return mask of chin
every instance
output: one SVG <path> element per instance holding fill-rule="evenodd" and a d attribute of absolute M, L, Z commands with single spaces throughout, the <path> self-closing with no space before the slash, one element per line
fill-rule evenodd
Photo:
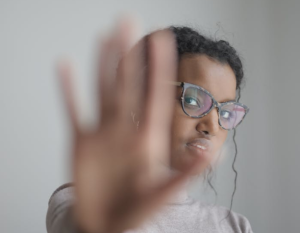
<path fill-rule="evenodd" d="M 185 171 L 186 169 L 192 165 L 197 157 L 193 155 L 186 153 L 184 153 L 184 156 L 178 156 L 175 160 L 174 158 L 172 162 L 171 160 L 171 168 L 174 170 L 181 172 Z M 208 164 L 206 160 L 207 159 L 201 158 L 202 161 L 200 161 L 197 167 L 197 169 L 196 167 L 191 175 L 191 176 L 202 175 L 200 174 L 204 173 L 208 166 L 209 165 L 205 166 L 204 164 Z"/>

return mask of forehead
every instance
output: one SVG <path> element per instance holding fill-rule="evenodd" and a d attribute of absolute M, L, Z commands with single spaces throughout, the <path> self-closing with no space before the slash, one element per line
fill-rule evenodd
<path fill-rule="evenodd" d="M 234 100 L 236 96 L 236 78 L 234 72 L 228 64 L 223 64 L 205 55 L 184 55 L 179 62 L 178 73 L 178 81 L 191 83 L 202 87 L 210 92 L 218 102 L 224 102 Z"/>

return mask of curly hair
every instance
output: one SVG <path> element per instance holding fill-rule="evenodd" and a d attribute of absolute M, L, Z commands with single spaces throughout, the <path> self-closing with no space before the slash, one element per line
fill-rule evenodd
<path fill-rule="evenodd" d="M 168 28 L 174 33 L 176 38 L 177 50 L 179 58 L 186 54 L 203 54 L 215 59 L 221 63 L 227 64 L 231 67 L 235 74 L 237 83 L 236 85 L 236 89 L 239 90 L 241 86 L 242 81 L 244 77 L 243 65 L 239 56 L 237 52 L 227 41 L 221 40 L 214 40 L 204 36 L 199 33 L 191 28 L 187 27 L 178 27 L 172 26 Z"/>
<path fill-rule="evenodd" d="M 206 55 L 214 59 L 223 64 L 228 64 L 232 69 L 235 75 L 236 79 L 236 89 L 238 93 L 237 102 L 240 98 L 241 84 L 244 79 L 244 75 L 243 66 L 242 62 L 237 52 L 227 41 L 221 40 L 215 40 L 211 39 L 188 27 L 178 27 L 172 26 L 168 28 L 174 33 L 176 40 L 177 51 L 179 61 L 183 55 L 194 55 L 201 54 Z M 232 164 L 232 168 L 235 174 L 234 186 L 234 190 L 231 198 L 230 211 L 229 213 L 231 213 L 233 202 L 233 198 L 236 191 L 237 181 L 237 177 L 238 173 L 234 166 L 236 161 L 237 155 L 237 145 L 235 139 L 236 134 L 236 130 L 234 129 L 233 139 L 235 147 L 235 154 L 234 159 Z M 217 193 L 211 182 L 211 176 L 208 176 L 208 183 L 217 196 Z"/>

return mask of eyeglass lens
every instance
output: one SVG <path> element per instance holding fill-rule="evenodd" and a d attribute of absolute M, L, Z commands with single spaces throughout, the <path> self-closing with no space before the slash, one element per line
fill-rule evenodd
<path fill-rule="evenodd" d="M 189 115 L 193 117 L 199 117 L 203 115 L 209 111 L 213 105 L 213 101 L 210 95 L 209 95 L 204 91 L 198 88 L 194 87 L 186 87 L 183 97 L 183 105 L 185 112 Z M 246 112 L 245 108 L 241 106 L 234 103 L 229 103 L 222 106 L 219 110 L 219 117 L 220 123 L 224 129 L 232 129 L 236 127 L 240 123 L 244 116 Z"/>

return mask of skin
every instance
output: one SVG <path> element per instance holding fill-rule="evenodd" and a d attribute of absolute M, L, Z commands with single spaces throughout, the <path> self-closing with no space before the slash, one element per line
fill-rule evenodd
<path fill-rule="evenodd" d="M 209 157 L 213 160 L 214 157 L 221 148 L 225 141 L 228 133 L 228 131 L 223 129 L 218 123 L 218 115 L 216 107 L 207 115 L 202 118 L 192 118 L 186 115 L 183 111 L 179 99 L 181 95 L 182 88 L 178 87 L 176 94 L 176 100 L 173 117 L 174 116 L 171 128 L 172 129 L 171 140 L 171 155 L 170 162 L 172 169 L 181 170 L 193 162 L 194 157 L 191 151 L 187 148 L 186 143 L 196 138 L 203 138 L 205 134 L 214 145 Z M 178 73 L 178 81 L 191 83 L 202 87 L 210 92 L 218 102 L 224 102 L 234 100 L 236 96 L 236 80 L 234 72 L 228 64 L 223 64 L 205 55 L 184 55 L 179 62 Z M 199 169 L 196 174 L 203 171 Z"/>

